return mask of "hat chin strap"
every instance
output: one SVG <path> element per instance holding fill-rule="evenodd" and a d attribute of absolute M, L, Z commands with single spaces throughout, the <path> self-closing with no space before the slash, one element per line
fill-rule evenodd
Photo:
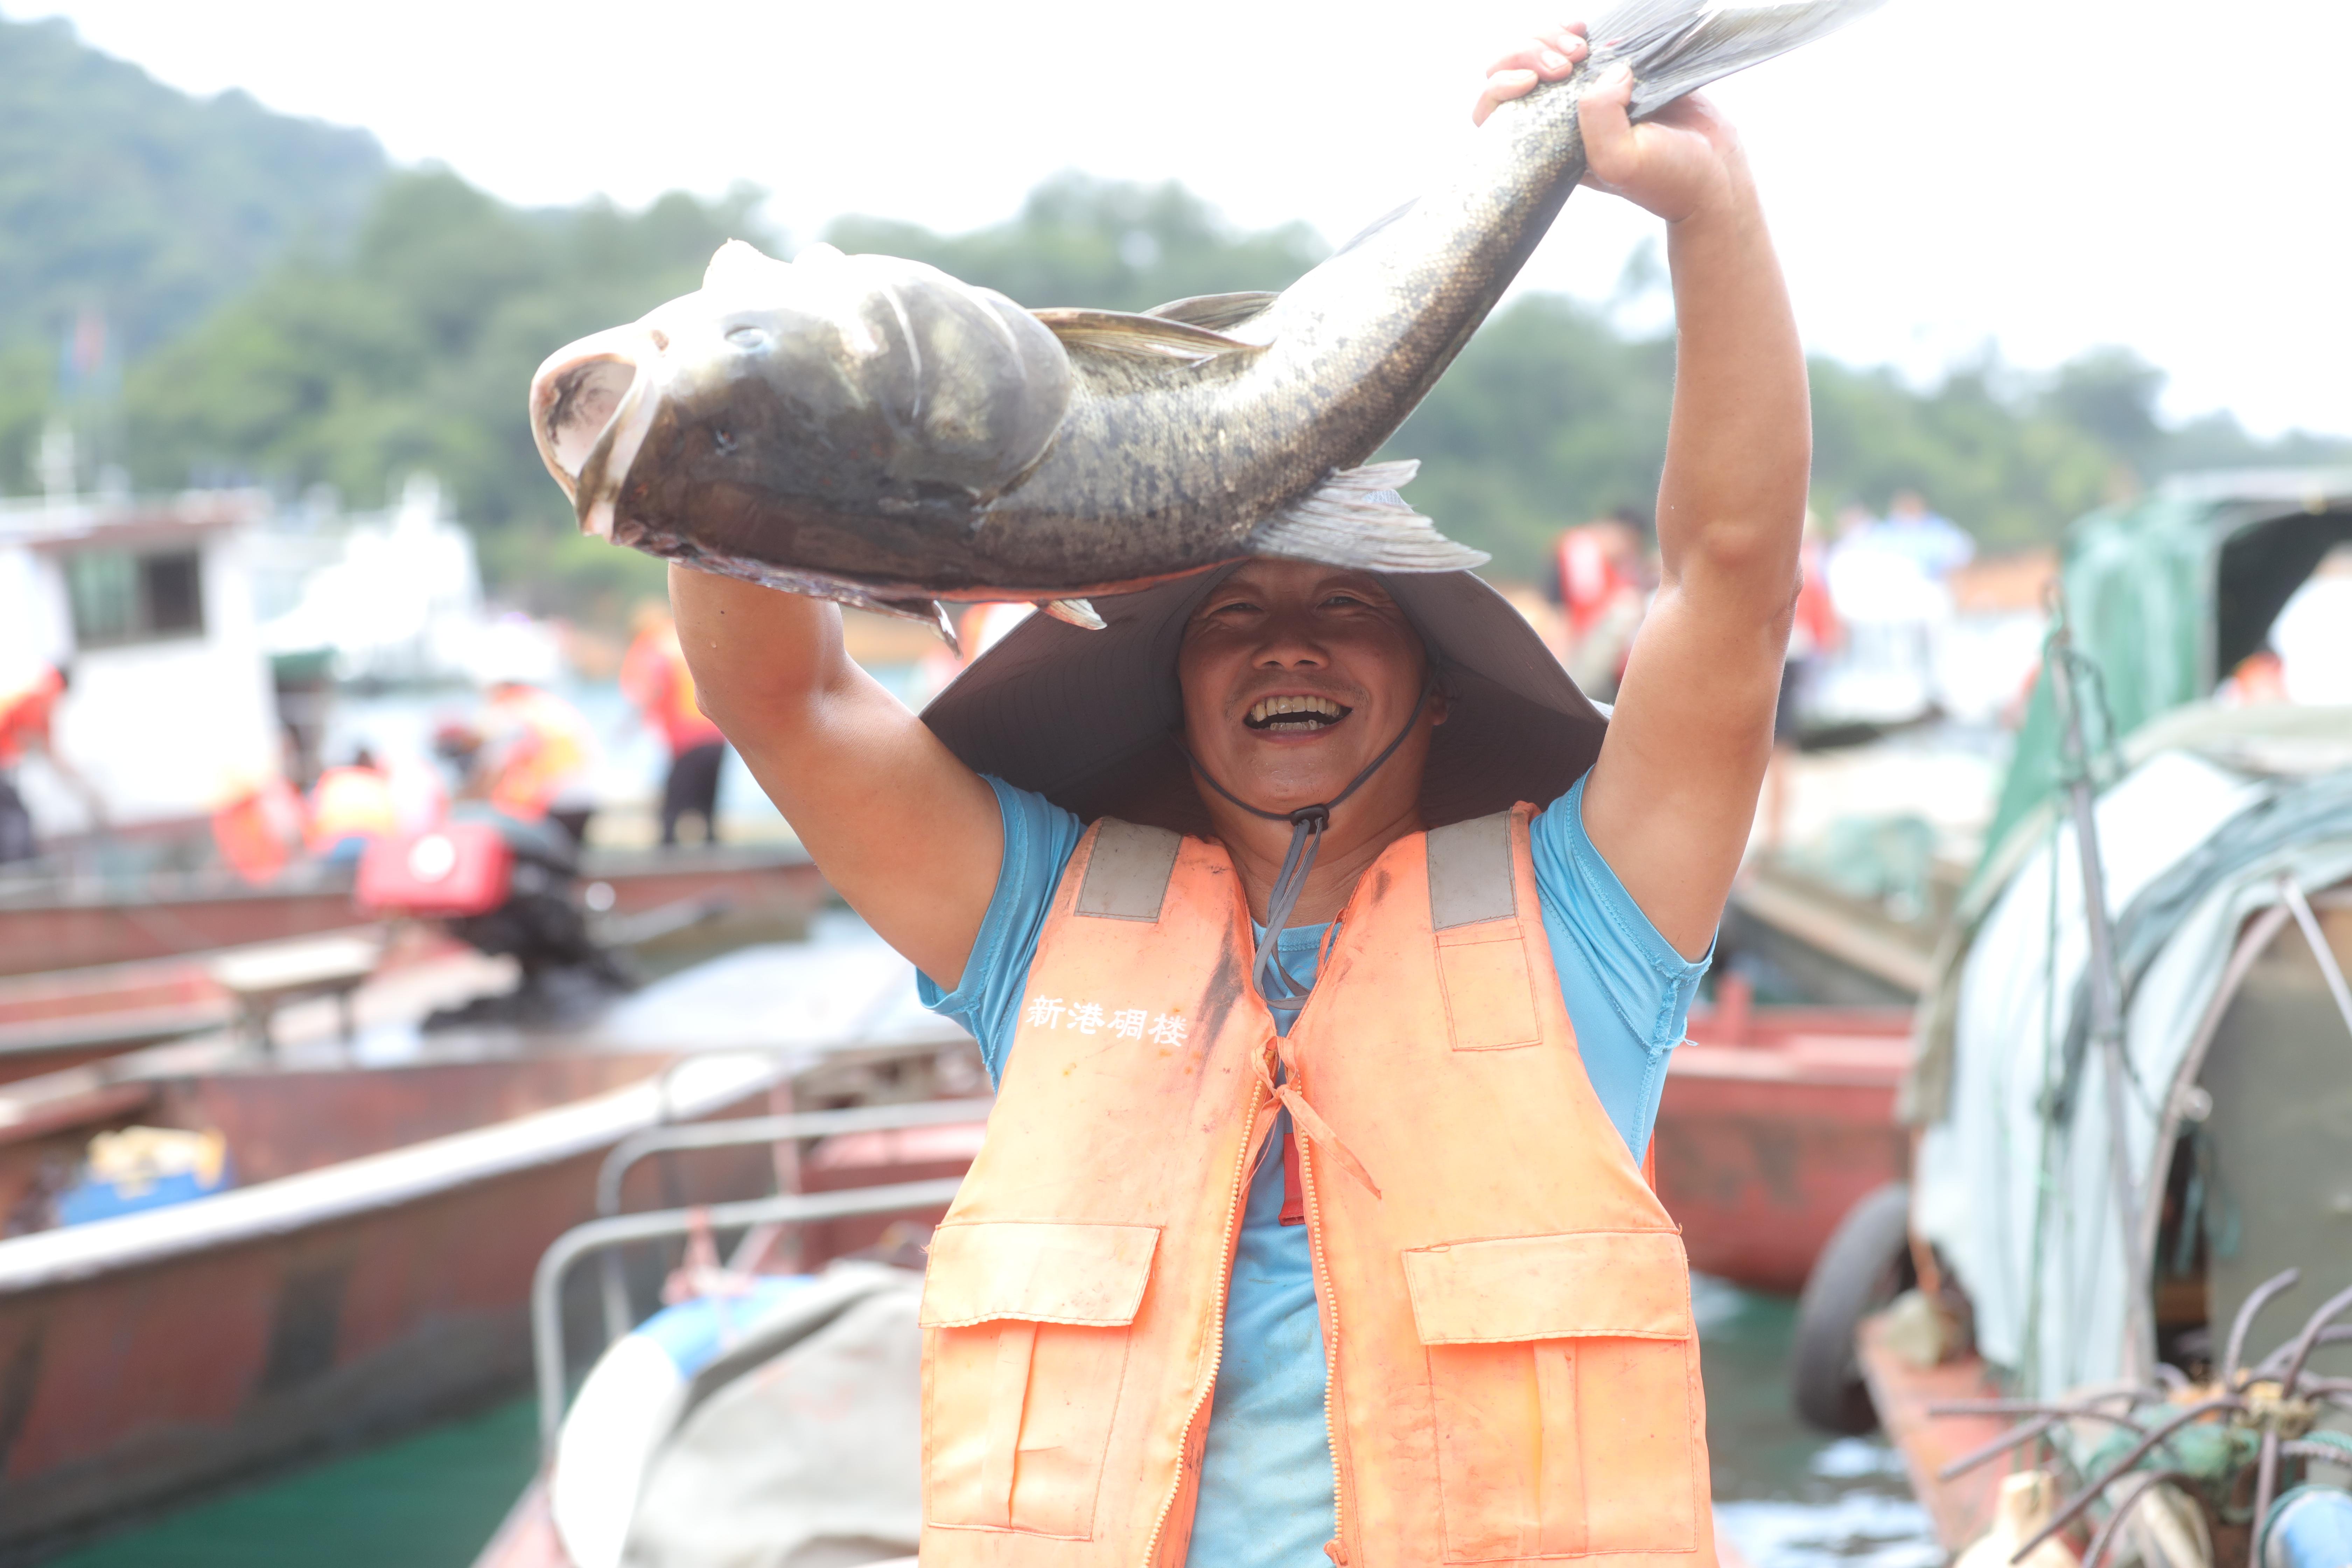
<path fill-rule="evenodd" d="M 1285 812 L 1265 810 L 1239 798 L 1203 766 L 1179 737 L 1176 743 L 1198 775 L 1232 805 L 1263 820 L 1289 822 L 1293 832 L 1276 879 L 1268 896 L 1266 919 L 1253 959 L 1252 980 L 1268 1008 L 1290 1022 L 1306 1005 L 1307 990 L 1283 966 L 1278 951 L 1278 936 L 1286 927 L 1317 858 L 1321 837 L 1328 826 L 1332 811 L 1357 792 L 1398 750 L 1413 731 L 1436 685 L 1433 669 L 1425 679 L 1418 699 L 1404 725 L 1386 747 L 1330 800 Z"/>

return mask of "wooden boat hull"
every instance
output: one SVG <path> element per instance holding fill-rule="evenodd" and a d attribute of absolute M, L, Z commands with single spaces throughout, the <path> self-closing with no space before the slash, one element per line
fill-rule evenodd
<path fill-rule="evenodd" d="M 1941 1545 L 1957 1553 L 1983 1535 L 1992 1523 L 1999 1484 L 2031 1445 L 1946 1480 L 1939 1473 L 1948 1463 L 1996 1439 L 2011 1428 L 2012 1418 L 1995 1415 L 1929 1415 L 1929 1407 L 1942 1403 L 2000 1398 L 2004 1394 L 1983 1360 L 1972 1353 L 1925 1369 L 1912 1364 L 1891 1349 L 1883 1317 L 1865 1318 L 1856 1332 L 1856 1356 L 1885 1435 L 1901 1455 L 1914 1491 L 1932 1520 Z"/>
<path fill-rule="evenodd" d="M 1909 1142 L 1895 1115 L 1895 1095 L 1910 1057 L 1907 1012 L 1885 1009 L 1747 1009 L 1743 1004 L 1694 1012 L 1688 1039 L 1672 1056 L 1654 1137 L 1657 1191 L 1682 1230 L 1691 1268 L 1753 1289 L 1795 1294 L 1844 1214 L 1868 1192 L 1907 1173 Z"/>
<path fill-rule="evenodd" d="M 530 1376 L 527 1301 L 536 1260 L 555 1237 L 593 1215 L 595 1168 L 614 1142 L 663 1116 L 662 1058 L 537 1058 L 455 1068 L 275 1077 L 340 1081 L 315 1119 L 236 1130 L 235 1107 L 217 1095 L 213 1107 L 241 1157 L 300 1172 L 179 1207 L 0 1241 L 0 1563 L 35 1561 L 102 1524 L 110 1528 L 237 1476 L 294 1457 L 356 1445 L 512 1394 Z M 676 1103 L 691 1115 L 763 1109 L 777 1067 L 737 1058 L 734 1077 Z M 551 1075 L 579 1100 L 512 1121 L 401 1147 L 423 1124 L 488 1107 L 548 1099 Z M 709 1159 L 683 1173 L 690 1201 L 764 1191 L 766 1161 Z M 320 1145 L 338 1135 L 385 1152 L 317 1164 Z"/>
<path fill-rule="evenodd" d="M 133 889 L 100 889 L 43 895 L 0 897 L 0 975 L 21 974 L 163 957 L 305 936 L 362 923 L 352 900 L 350 877 L 312 870 L 303 883 L 249 889 L 224 876 L 147 879 Z M 612 891 L 612 914 L 638 914 L 685 900 L 723 894 L 739 905 L 804 916 L 825 897 L 823 878 L 797 848 L 719 848 L 667 851 L 591 851 L 580 873 L 583 884 L 603 883 Z"/>

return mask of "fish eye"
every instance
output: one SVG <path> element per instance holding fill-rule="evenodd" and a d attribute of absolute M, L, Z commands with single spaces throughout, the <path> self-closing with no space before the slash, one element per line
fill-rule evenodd
<path fill-rule="evenodd" d="M 727 342 L 739 348 L 750 351 L 761 349 L 768 345 L 771 337 L 764 328 L 752 324 L 747 323 L 730 329 L 725 335 Z"/>

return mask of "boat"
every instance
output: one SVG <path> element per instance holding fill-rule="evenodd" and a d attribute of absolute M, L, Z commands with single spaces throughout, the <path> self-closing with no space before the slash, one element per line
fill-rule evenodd
<path fill-rule="evenodd" d="M 2063 600 L 1984 860 L 1960 902 L 1919 1012 L 1918 1052 L 1900 1100 L 1917 1138 L 1909 1183 L 1870 1194 L 1842 1223 L 1803 1292 L 1794 1360 L 1800 1410 L 1832 1430 L 1885 1427 L 1948 1549 L 2010 1557 L 2051 1540 L 2094 1567 L 2112 1552 L 2191 1568 L 2311 1568 L 2352 1542 L 2352 709 L 2206 700 L 2267 637 L 2282 606 L 2328 554 L 2352 540 L 2352 473 L 2200 479 L 2083 521 L 2068 537 Z"/>
<path fill-rule="evenodd" d="M 1795 857 L 1767 855 L 1750 860 L 1733 887 L 1718 937 L 1717 963 L 1726 966 L 1759 966 L 1790 993 L 1817 1005 L 1883 1010 L 1914 1005 L 1932 982 L 1936 952 L 1961 885 L 1943 860 L 1928 862 L 1927 897 L 1912 903 L 1841 885 Z"/>
<path fill-rule="evenodd" d="M 498 1028 L 420 1033 L 413 1020 L 497 969 L 469 952 L 381 977 L 356 998 L 362 1029 L 349 1040 L 325 1005 L 288 1014 L 274 1054 L 230 1033 L 154 1047 L 0 1087 L 0 1188 L 17 1232 L 0 1240 L 0 1563 L 28 1562 L 243 1476 L 481 1406 L 528 1384 L 532 1267 L 546 1246 L 595 1211 L 598 1165 L 618 1142 L 645 1129 L 799 1103 L 833 1107 L 895 1094 L 930 1098 L 980 1079 L 976 1047 L 950 1025 L 896 1007 L 912 973 L 877 942 L 835 938 L 742 950 L 654 983 L 584 1028 L 555 1036 Z M 211 1141 L 216 1189 L 184 1202 L 55 1225 L 96 1182 L 96 1132 L 127 1129 L 151 1142 Z M 726 1201 L 770 1191 L 777 1172 L 763 1150 L 636 1173 L 630 1200 Z M 581 1280 L 578 1307 L 593 1310 L 594 1281 Z"/>
<path fill-rule="evenodd" d="M 268 884 L 250 887 L 226 868 L 65 879 L 12 878 L 0 882 L 0 977 L 180 956 L 349 930 L 367 922 L 352 902 L 350 869 L 312 863 L 294 867 Z M 730 940 L 772 940 L 803 922 L 828 895 L 820 872 L 795 844 L 635 849 L 591 848 L 583 854 L 580 875 L 589 909 L 617 921 L 694 911 Z"/>
<path fill-rule="evenodd" d="M 1757 1005 L 1744 978 L 1729 973 L 1717 979 L 1714 1004 L 1692 1010 L 1685 1040 L 1671 1055 L 1654 1134 L 1654 1187 L 1680 1226 L 1691 1268 L 1750 1289 L 1794 1295 L 1841 1220 L 1862 1196 L 1907 1173 L 1910 1137 L 1895 1114 L 1896 1094 L 1911 1060 L 1910 1010 L 1900 1006 Z"/>
<path fill-rule="evenodd" d="M 101 965 L 58 973 L 0 977 L 0 1082 L 51 1072 L 171 1038 L 226 1026 L 234 1016 L 234 1003 L 202 963 L 186 958 Z"/>

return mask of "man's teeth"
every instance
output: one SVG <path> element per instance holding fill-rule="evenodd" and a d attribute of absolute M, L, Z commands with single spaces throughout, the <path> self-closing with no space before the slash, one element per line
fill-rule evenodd
<path fill-rule="evenodd" d="M 1345 716 L 1348 710 L 1332 700 L 1317 696 L 1281 696 L 1262 700 L 1249 710 L 1245 720 L 1251 725 L 1263 727 L 1285 717 L 1294 723 L 1334 721 Z"/>

